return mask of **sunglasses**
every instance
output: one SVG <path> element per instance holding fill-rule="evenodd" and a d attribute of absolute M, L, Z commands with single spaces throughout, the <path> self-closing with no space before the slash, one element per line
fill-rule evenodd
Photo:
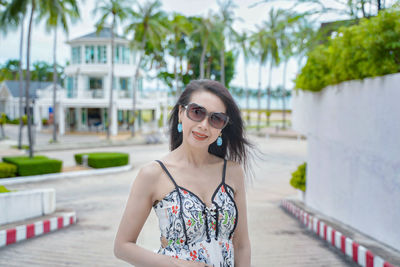
<path fill-rule="evenodd" d="M 227 125 L 229 121 L 229 117 L 224 113 L 218 112 L 210 112 L 210 113 L 203 107 L 195 103 L 189 103 L 188 105 L 184 106 L 183 106 L 186 110 L 186 114 L 188 118 L 194 121 L 199 122 L 203 121 L 206 117 L 208 117 L 208 121 L 211 126 L 217 129 L 222 129 Z"/>

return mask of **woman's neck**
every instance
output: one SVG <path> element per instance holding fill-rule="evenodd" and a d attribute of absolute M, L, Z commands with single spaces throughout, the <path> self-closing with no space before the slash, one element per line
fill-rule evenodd
<path fill-rule="evenodd" d="M 196 167 L 198 167 L 209 164 L 211 159 L 210 154 L 208 151 L 208 147 L 203 148 L 205 149 L 190 146 L 184 143 L 182 143 L 175 151 L 176 160 L 182 163 Z"/>

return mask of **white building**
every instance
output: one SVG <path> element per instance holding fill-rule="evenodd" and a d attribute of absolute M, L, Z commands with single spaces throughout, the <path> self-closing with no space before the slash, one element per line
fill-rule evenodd
<path fill-rule="evenodd" d="M 105 28 L 98 34 L 94 32 L 66 42 L 71 46 L 71 56 L 70 63 L 65 69 L 65 79 L 64 88 L 59 88 L 57 95 L 56 114 L 59 125 L 59 135 L 72 131 L 86 131 L 99 130 L 106 131 L 110 92 L 111 62 L 111 28 Z M 133 78 L 136 67 L 135 62 L 135 55 L 129 48 L 128 40 L 115 35 L 114 44 L 114 64 L 113 101 L 111 135 L 116 135 L 119 130 L 128 130 L 132 116 L 133 100 Z M 163 125 L 166 125 L 167 111 L 167 92 L 146 92 L 142 87 L 142 78 L 138 81 L 136 107 L 138 118 L 134 123 L 141 126 L 141 110 L 152 110 L 153 129 L 157 127 L 157 123 L 163 113 Z M 52 86 L 47 83 L 43 88 L 35 88 L 36 98 L 33 109 L 34 121 L 40 131 L 42 118 L 49 118 L 52 104 L 53 90 Z M 18 100 L 16 94 L 7 94 L 8 100 L 3 100 L 1 88 L 6 88 L 9 82 L 5 82 L 0 89 L 0 104 L 2 100 L 4 108 L 9 117 L 14 118 L 18 117 Z M 17 91 L 12 88 L 12 92 Z"/>

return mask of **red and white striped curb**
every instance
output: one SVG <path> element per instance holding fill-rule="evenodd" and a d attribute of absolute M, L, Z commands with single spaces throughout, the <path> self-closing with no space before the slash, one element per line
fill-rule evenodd
<path fill-rule="evenodd" d="M 41 235 L 55 231 L 76 223 L 76 212 L 69 212 L 67 213 L 61 213 L 54 217 L 29 224 L 16 226 L 17 227 L 1 230 L 0 231 L 0 247 L 6 246 L 11 244 L 35 237 Z"/>
<path fill-rule="evenodd" d="M 369 250 L 333 228 L 315 217 L 309 214 L 288 200 L 281 200 L 281 206 L 291 213 L 303 224 L 311 231 L 312 231 L 322 239 L 338 249 L 342 251 L 342 253 L 350 257 L 355 262 L 361 266 L 366 267 L 396 267 L 380 257 L 374 254 Z"/>

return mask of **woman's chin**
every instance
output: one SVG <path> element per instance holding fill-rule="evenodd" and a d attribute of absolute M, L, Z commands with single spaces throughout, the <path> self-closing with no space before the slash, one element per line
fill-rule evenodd
<path fill-rule="evenodd" d="M 210 144 L 208 138 L 207 138 L 203 140 L 198 140 L 197 138 L 193 137 L 191 137 L 188 143 L 191 146 L 198 148 L 202 148 L 207 147 L 207 149 Z"/>

